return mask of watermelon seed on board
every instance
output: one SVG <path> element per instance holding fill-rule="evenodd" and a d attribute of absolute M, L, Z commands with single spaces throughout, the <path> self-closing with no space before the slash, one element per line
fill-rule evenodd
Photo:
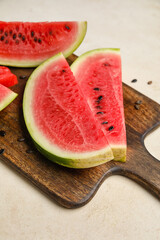
<path fill-rule="evenodd" d="M 148 81 L 147 84 L 150 85 L 152 84 L 152 81 Z"/>
<path fill-rule="evenodd" d="M 28 77 L 25 75 L 20 75 L 19 78 L 22 79 L 26 79 Z"/>
<path fill-rule="evenodd" d="M 20 137 L 16 140 L 19 142 L 24 142 L 25 140 L 25 138 L 24 137 Z"/>
<path fill-rule="evenodd" d="M 3 154 L 5 150 L 4 149 L 0 149 L 0 154 Z"/>
<path fill-rule="evenodd" d="M 140 105 L 139 104 L 135 104 L 134 107 L 137 111 L 138 110 L 140 109 Z"/>
<path fill-rule="evenodd" d="M 139 105 L 142 104 L 142 100 L 138 100 L 134 103 Z"/>
<path fill-rule="evenodd" d="M 4 130 L 0 130 L 0 136 L 3 137 L 7 134 L 6 133 Z"/>
<path fill-rule="evenodd" d="M 35 152 L 31 149 L 27 149 L 26 152 L 27 153 L 31 154 L 31 153 Z"/>
<path fill-rule="evenodd" d="M 137 82 L 137 79 L 134 79 L 130 81 L 133 83 Z"/>

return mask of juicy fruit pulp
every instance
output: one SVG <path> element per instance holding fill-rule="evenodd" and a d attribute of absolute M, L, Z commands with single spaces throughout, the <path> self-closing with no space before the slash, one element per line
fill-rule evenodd
<path fill-rule="evenodd" d="M 5 65 L 24 67 L 30 67 L 37 66 L 45 60 L 54 55 L 60 52 L 63 52 L 64 56 L 67 57 L 78 47 L 83 40 L 86 32 L 87 24 L 86 22 L 4 22 L 0 21 L 0 64 Z"/>
<path fill-rule="evenodd" d="M 126 155 L 126 135 L 124 115 L 123 104 L 122 84 L 121 73 L 121 60 L 120 55 L 118 49 L 96 49 L 98 50 L 93 50 L 82 55 L 72 64 L 71 69 L 74 75 L 86 97 L 88 103 L 94 114 L 100 123 L 112 149 L 115 160 L 125 161 Z"/>
<path fill-rule="evenodd" d="M 68 167 L 79 168 L 83 168 L 95 166 L 113 159 L 113 155 L 106 138 L 99 123 L 98 123 L 89 107 L 83 94 L 71 71 L 69 66 L 62 54 L 58 54 L 40 65 L 33 73 L 30 77 L 25 88 L 23 104 L 23 108 L 26 125 L 39 151 L 51 160 Z"/>
<path fill-rule="evenodd" d="M 2 66 L 0 66 L 0 84 L 5 85 L 3 86 L 9 87 L 13 86 L 18 83 L 16 75 L 12 74 L 9 68 Z"/>
<path fill-rule="evenodd" d="M 12 91 L 8 88 L 4 86 L 1 84 L 0 85 L 0 111 L 2 110 L 6 107 L 16 98 L 17 94 Z"/>

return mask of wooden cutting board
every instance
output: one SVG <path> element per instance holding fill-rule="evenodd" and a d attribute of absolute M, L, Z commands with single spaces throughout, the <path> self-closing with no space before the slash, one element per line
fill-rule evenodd
<path fill-rule="evenodd" d="M 112 161 L 97 167 L 79 170 L 65 168 L 51 162 L 41 155 L 35 148 L 28 133 L 24 123 L 22 109 L 22 100 L 24 88 L 27 80 L 33 69 L 11 68 L 12 72 L 16 74 L 19 80 L 19 84 L 13 87 L 12 89 L 19 94 L 18 96 L 7 108 L 0 112 L 0 130 L 4 130 L 6 133 L 5 137 L 0 136 L 0 149 L 5 149 L 4 153 L 0 155 L 0 159 L 12 167 L 49 196 L 49 197 L 65 207 L 70 208 L 74 208 L 82 206 L 89 202 L 96 192 L 103 181 L 112 174 L 119 174 L 128 177 L 140 184 L 160 199 L 160 162 L 150 155 L 144 145 L 144 137 L 154 128 L 160 125 L 160 105 L 133 89 L 125 84 L 123 84 L 125 117 L 126 121 L 128 148 L 127 149 L 127 159 L 126 163 L 116 162 Z M 138 100 L 143 100 L 139 110 L 134 109 L 134 103 Z M 72 63 L 77 56 L 73 55 L 69 57 L 68 62 Z M 21 137 L 25 137 L 25 141 L 20 142 L 16 140 Z M 25 78 L 20 80 L 20 76 L 28 76 Z"/>

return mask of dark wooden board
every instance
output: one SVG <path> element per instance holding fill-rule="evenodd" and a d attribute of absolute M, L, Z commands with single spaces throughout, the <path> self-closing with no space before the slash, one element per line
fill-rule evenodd
<path fill-rule="evenodd" d="M 139 183 L 160 199 L 160 162 L 148 153 L 144 145 L 144 138 L 152 129 L 160 124 L 160 105 L 133 89 L 125 84 L 123 84 L 125 117 L 126 121 L 128 148 L 127 149 L 127 159 L 126 163 L 116 162 L 112 161 L 94 168 L 78 170 L 65 168 L 51 162 L 41 155 L 34 147 L 24 124 L 22 109 L 22 100 L 24 88 L 28 77 L 33 70 L 34 69 L 11 68 L 12 72 L 16 74 L 18 77 L 23 75 L 27 76 L 27 79 L 19 79 L 19 84 L 13 87 L 12 89 L 19 94 L 18 96 L 7 108 L 0 112 L 0 130 L 6 131 L 6 135 L 4 137 L 0 137 L 0 147 L 5 149 L 4 153 L 0 155 L 0 159 L 12 167 L 49 196 L 63 206 L 69 208 L 74 208 L 82 206 L 89 202 L 96 192 L 103 181 L 112 174 L 119 174 L 128 177 Z M 143 100 L 139 110 L 134 109 L 134 103 L 138 100 Z M 22 136 L 27 139 L 23 142 L 18 142 L 17 139 Z M 73 55 L 68 59 L 69 63 L 73 62 L 76 57 Z M 32 149 L 34 153 L 27 153 L 26 149 Z"/>

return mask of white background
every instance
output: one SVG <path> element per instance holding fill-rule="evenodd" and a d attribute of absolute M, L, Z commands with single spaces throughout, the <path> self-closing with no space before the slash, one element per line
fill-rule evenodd
<path fill-rule="evenodd" d="M 160 204 L 158 200 L 138 185 L 130 180 L 119 176 L 110 177 L 103 183 L 96 195 L 89 204 L 83 207 L 75 210 L 68 210 L 58 206 L 10 168 L 0 161 L 0 239 L 3 240 L 71 240 L 134 240 L 160 240 Z M 71 0 L 67 1 L 63 0 L 30 0 L 26 1 L 18 0 L 0 0 L 0 20 L 9 21 L 17 20 L 22 21 L 52 21 L 75 20 L 88 20 L 88 30 L 84 41 L 75 53 L 79 55 L 91 49 L 105 47 L 117 47 L 121 48 L 122 61 L 123 65 L 123 81 L 156 101 L 160 104 L 160 0 L 80 0 L 82 1 Z M 160 159 L 160 128 L 146 139 L 146 145 L 153 155 Z M 132 78 L 138 78 L 137 83 L 131 83 Z M 149 80 L 153 81 L 152 85 L 147 84 Z"/>

